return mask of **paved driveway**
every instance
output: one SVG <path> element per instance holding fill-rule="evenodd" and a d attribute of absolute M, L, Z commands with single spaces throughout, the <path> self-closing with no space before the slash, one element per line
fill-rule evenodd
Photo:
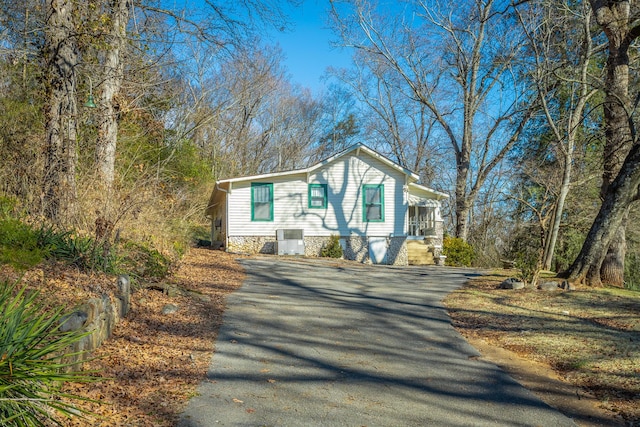
<path fill-rule="evenodd" d="M 248 276 L 241 289 L 230 296 L 223 326 L 220 331 L 208 378 L 199 388 L 199 395 L 190 401 L 179 425 L 184 427 L 209 426 L 574 426 L 573 422 L 546 405 L 492 364 L 477 359 L 478 354 L 452 327 L 441 301 L 447 293 L 462 285 L 472 272 L 441 267 L 336 266 L 327 263 L 274 258 L 243 260 Z"/>

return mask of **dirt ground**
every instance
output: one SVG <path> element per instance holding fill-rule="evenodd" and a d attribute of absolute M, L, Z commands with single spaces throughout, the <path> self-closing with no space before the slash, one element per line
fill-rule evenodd
<path fill-rule="evenodd" d="M 180 295 L 171 296 L 154 289 L 137 289 L 132 298 L 132 308 L 129 316 L 118 324 L 111 339 L 96 352 L 95 359 L 85 364 L 85 369 L 94 370 L 104 380 L 90 384 L 77 384 L 69 386 L 68 390 L 99 402 L 83 404 L 94 416 L 62 421 L 64 425 L 81 427 L 94 426 L 168 427 L 174 425 L 187 400 L 194 394 L 197 384 L 204 379 L 214 350 L 214 343 L 222 318 L 226 296 L 240 286 L 244 278 L 243 270 L 235 260 L 237 256 L 204 248 L 192 248 L 177 270 L 167 281 L 191 292 Z M 619 418 L 599 407 L 596 400 L 560 379 L 549 366 L 497 347 L 479 334 L 466 334 L 471 343 L 489 360 L 497 364 L 552 406 L 557 407 L 584 426 L 624 425 Z M 115 287 L 115 279 L 111 277 L 86 275 L 57 266 L 49 266 L 27 272 L 22 279 L 35 287 L 49 289 L 53 303 L 80 301 Z M 162 315 L 162 308 L 167 304 L 178 305 L 178 312 L 168 315 Z M 8 271 L 0 271 L 6 276 Z"/>

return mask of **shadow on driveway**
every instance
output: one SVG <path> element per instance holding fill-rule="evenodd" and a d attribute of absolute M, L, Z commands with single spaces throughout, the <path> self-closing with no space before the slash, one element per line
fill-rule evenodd
<path fill-rule="evenodd" d="M 291 262 L 285 258 L 242 260 L 248 276 L 241 289 L 230 296 L 224 322 L 219 334 L 208 378 L 199 388 L 199 395 L 190 401 L 179 425 L 183 427 L 212 426 L 574 426 L 573 422 L 545 404 L 492 364 L 477 359 L 479 353 L 454 330 L 441 302 L 446 294 L 459 287 L 474 273 L 470 270 L 437 267 L 335 266 L 319 263 Z"/>

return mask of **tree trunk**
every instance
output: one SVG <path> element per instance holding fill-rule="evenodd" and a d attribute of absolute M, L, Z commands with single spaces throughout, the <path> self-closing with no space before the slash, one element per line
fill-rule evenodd
<path fill-rule="evenodd" d="M 470 206 L 467 190 L 467 180 L 469 172 L 469 164 L 468 153 L 465 151 L 459 155 L 460 159 L 457 160 L 457 170 L 455 195 L 456 199 L 455 204 L 456 226 L 455 231 L 455 236 L 467 242 L 468 232 L 468 221 Z"/>
<path fill-rule="evenodd" d="M 100 110 L 100 121 L 96 152 L 96 164 L 100 179 L 106 190 L 107 200 L 109 200 L 109 194 L 112 188 L 115 177 L 115 164 L 118 130 L 117 116 L 118 112 L 114 100 L 121 87 L 124 71 L 122 57 L 125 46 L 126 26 L 128 18 L 128 0 L 111 0 L 110 5 L 112 16 L 111 32 L 107 37 L 107 49 L 104 55 L 104 75 L 101 87 L 99 106 Z"/>
<path fill-rule="evenodd" d="M 597 21 L 608 38 L 609 55 L 607 61 L 607 71 L 604 83 L 605 96 L 604 109 L 605 138 L 603 183 L 601 189 L 601 197 L 606 201 L 611 199 L 613 181 L 618 181 L 623 163 L 634 156 L 627 155 L 633 142 L 629 113 L 631 103 L 629 97 L 629 64 L 628 49 L 632 41 L 637 37 L 636 32 L 630 30 L 631 14 L 630 3 L 626 1 L 611 1 L 591 0 L 591 5 Z M 579 257 L 571 268 L 572 276 L 583 269 L 574 267 L 580 260 L 583 252 L 591 253 L 597 249 L 598 253 L 593 253 L 589 273 L 585 277 L 588 284 L 600 285 L 603 278 L 609 285 L 624 287 L 624 258 L 626 250 L 625 231 L 625 219 L 630 201 L 623 206 L 602 206 L 600 212 L 612 209 L 616 212 L 611 214 L 617 220 L 598 224 L 594 222 L 592 229 L 602 227 L 616 227 L 612 230 L 608 230 L 606 234 L 611 236 L 606 241 L 596 242 L 587 237 Z M 604 273 L 605 277 L 594 278 Z M 637 187 L 627 191 L 637 191 Z M 610 247 L 611 242 L 616 242 Z M 622 227 L 621 231 L 616 229 Z"/>
<path fill-rule="evenodd" d="M 572 170 L 573 152 L 573 143 L 571 142 L 564 160 L 564 168 L 562 181 L 559 195 L 556 203 L 554 215 L 552 220 L 551 229 L 545 247 L 543 265 L 543 269 L 550 270 L 555 249 L 566 198 L 570 190 L 570 186 Z"/>
<path fill-rule="evenodd" d="M 600 277 L 603 284 L 620 287 L 624 287 L 624 265 L 626 253 L 626 226 L 628 218 L 628 208 L 623 217 L 622 222 L 616 231 L 610 244 L 600 269 Z"/>
<path fill-rule="evenodd" d="M 595 286 L 601 285 L 600 272 L 609 247 L 616 236 L 618 229 L 623 223 L 627 214 L 630 204 L 638 198 L 638 191 L 640 184 L 640 145 L 636 144 L 632 148 L 616 178 L 610 185 L 599 212 L 589 232 L 579 255 L 570 268 L 563 274 L 569 279 Z M 620 271 L 619 267 L 615 271 Z"/>
<path fill-rule="evenodd" d="M 608 65 L 605 83 L 605 89 L 607 93 L 604 105 L 605 133 L 606 142 L 604 152 L 604 162 L 603 181 L 601 189 L 601 198 L 605 196 L 609 190 L 609 186 L 620 169 L 632 143 L 632 138 L 628 114 L 630 103 L 628 90 L 629 76 L 627 48 L 610 42 Z M 599 269 L 602 275 L 601 280 L 610 285 L 624 287 L 624 259 L 626 252 L 626 221 L 622 221 L 620 225 L 621 229 L 617 230 L 611 246 L 607 248 L 607 252 Z"/>
<path fill-rule="evenodd" d="M 76 123 L 77 112 L 76 95 L 76 79 L 75 72 L 78 61 L 78 56 L 72 21 L 73 0 L 46 0 L 47 14 L 44 51 L 46 63 L 46 72 L 47 102 L 45 114 L 46 120 L 46 139 L 47 147 L 44 176 L 43 197 L 43 212 L 46 218 L 60 225 L 68 225 L 75 215 L 77 194 L 75 177 L 77 160 L 76 145 L 77 134 Z"/>

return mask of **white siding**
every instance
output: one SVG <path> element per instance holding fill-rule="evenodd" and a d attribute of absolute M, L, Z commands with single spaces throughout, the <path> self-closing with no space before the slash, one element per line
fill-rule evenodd
<path fill-rule="evenodd" d="M 275 230 L 283 228 L 303 228 L 306 236 L 327 236 L 332 234 L 351 235 L 385 236 L 406 234 L 405 220 L 407 207 L 404 187 L 406 175 L 365 154 L 360 157 L 346 156 L 326 165 L 308 177 L 304 174 L 264 179 L 255 182 L 272 182 L 274 190 L 274 218 L 273 222 L 251 221 L 251 181 L 234 182 L 229 199 L 229 236 L 275 236 Z M 385 222 L 364 222 L 362 210 L 362 188 L 363 184 L 384 185 Z M 324 209 L 308 209 L 308 183 L 327 184 L 328 196 L 328 207 Z"/>

